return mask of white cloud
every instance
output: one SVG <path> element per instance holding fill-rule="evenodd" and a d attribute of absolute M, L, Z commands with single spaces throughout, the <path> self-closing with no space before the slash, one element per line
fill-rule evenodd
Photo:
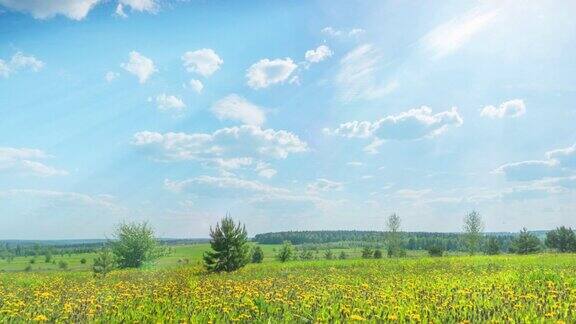
<path fill-rule="evenodd" d="M 209 161 L 219 158 L 225 159 L 243 157 L 266 158 L 285 159 L 291 154 L 304 152 L 308 150 L 307 144 L 292 133 L 283 130 L 263 129 L 257 126 L 243 125 L 243 126 L 220 129 L 211 134 L 201 133 L 188 134 L 184 133 L 160 133 L 145 131 L 134 134 L 133 144 L 146 150 L 160 160 L 171 161 L 186 160 Z"/>
<path fill-rule="evenodd" d="M 8 65 L 4 60 L 0 59 L 0 76 L 7 77 L 8 77 L 10 73 L 10 69 Z"/>
<path fill-rule="evenodd" d="M 274 177 L 277 173 L 277 171 L 273 169 L 263 169 L 259 171 L 258 170 L 258 175 L 262 177 L 270 179 L 270 178 Z"/>
<path fill-rule="evenodd" d="M 350 166 L 359 167 L 364 165 L 364 163 L 356 161 L 353 161 L 345 163 Z"/>
<path fill-rule="evenodd" d="M 174 111 L 176 112 L 181 111 L 186 108 L 186 104 L 179 98 L 173 95 L 160 94 L 154 98 L 156 104 L 158 109 L 162 111 Z"/>
<path fill-rule="evenodd" d="M 494 170 L 495 173 L 500 174 L 504 174 L 508 180 L 515 181 L 530 181 L 551 178 L 562 177 L 572 173 L 576 168 L 576 144 L 569 147 L 546 152 L 546 160 L 531 160 L 505 164 Z"/>
<path fill-rule="evenodd" d="M 115 11 L 115 15 L 120 16 L 118 17 L 126 18 L 128 17 L 126 13 L 124 11 L 124 7 L 120 2 L 117 6 Z"/>
<path fill-rule="evenodd" d="M 425 196 L 431 192 L 431 190 L 429 189 L 416 190 L 412 189 L 399 189 L 401 190 L 397 190 L 395 194 L 399 197 L 405 199 L 416 200 L 421 199 Z"/>
<path fill-rule="evenodd" d="M 176 192 L 180 192 L 193 193 L 202 196 L 225 197 L 237 197 L 256 194 L 284 194 L 290 192 L 282 188 L 273 187 L 256 181 L 248 180 L 232 177 L 199 176 L 194 178 L 180 181 L 165 180 L 165 187 L 170 190 Z"/>
<path fill-rule="evenodd" d="M 450 110 L 434 114 L 429 107 L 423 106 L 423 107 L 406 111 L 396 115 L 392 115 L 373 122 L 367 121 L 353 121 L 341 124 L 337 128 L 333 129 L 327 128 L 323 130 L 326 134 L 340 136 L 350 138 L 373 138 L 374 142 L 365 148 L 370 152 L 376 152 L 376 148 L 385 140 L 414 140 L 434 137 L 443 133 L 450 127 L 458 127 L 463 124 L 463 120 L 455 107 Z"/>
<path fill-rule="evenodd" d="M 11 76 L 9 74 L 15 73 L 21 70 L 29 70 L 34 72 L 38 72 L 45 66 L 44 62 L 40 61 L 35 57 L 31 55 L 26 55 L 20 52 L 16 52 L 9 61 L 5 61 L 0 59 L 0 76 L 7 77 Z"/>
<path fill-rule="evenodd" d="M 203 83 L 199 80 L 195 79 L 191 79 L 189 82 L 189 84 L 190 88 L 194 90 L 195 92 L 199 94 L 202 93 L 204 87 Z"/>
<path fill-rule="evenodd" d="M 262 108 L 253 104 L 244 98 L 236 94 L 231 94 L 219 100 L 212 106 L 211 110 L 220 120 L 227 119 L 240 121 L 245 124 L 260 126 L 266 121 L 265 114 Z"/>
<path fill-rule="evenodd" d="M 567 148 L 554 150 L 553 150 L 546 153 L 546 157 L 559 162 L 560 166 L 567 168 L 571 168 L 576 169 L 576 144 L 575 144 Z"/>
<path fill-rule="evenodd" d="M 357 47 L 348 53 L 340 62 L 340 68 L 336 76 L 335 82 L 339 89 L 339 95 L 343 101 L 347 102 L 360 99 L 368 100 L 379 98 L 392 92 L 398 87 L 399 83 L 395 80 L 390 80 L 386 81 L 379 77 L 382 73 L 381 68 L 381 53 L 371 44 L 365 44 Z"/>
<path fill-rule="evenodd" d="M 320 45 L 315 49 L 306 51 L 305 56 L 306 61 L 313 63 L 317 63 L 322 61 L 332 56 L 334 54 L 333 53 L 329 47 L 325 45 Z"/>
<path fill-rule="evenodd" d="M 421 44 L 425 50 L 431 53 L 433 59 L 439 59 L 455 52 L 471 40 L 475 36 L 489 27 L 495 20 L 499 13 L 499 9 L 489 9 L 475 8 L 462 15 L 444 23 L 435 28 L 427 34 L 420 40 Z"/>
<path fill-rule="evenodd" d="M 119 75 L 118 73 L 111 71 L 107 71 L 105 75 L 105 79 L 107 82 L 111 82 L 116 79 Z"/>
<path fill-rule="evenodd" d="M 129 61 L 120 65 L 122 68 L 138 77 L 140 83 L 145 83 L 153 73 L 158 72 L 152 60 L 146 57 L 135 51 L 131 51 L 129 54 Z"/>
<path fill-rule="evenodd" d="M 247 71 L 246 76 L 248 80 L 247 83 L 251 88 L 256 89 L 265 88 L 271 85 L 285 82 L 297 68 L 297 66 L 289 57 L 284 59 L 277 59 L 271 60 L 267 59 L 263 59 L 252 65 Z"/>
<path fill-rule="evenodd" d="M 118 2 L 120 6 L 121 5 L 129 7 L 132 10 L 142 12 L 156 13 L 159 7 L 159 6 L 156 0 L 119 0 Z"/>
<path fill-rule="evenodd" d="M 342 183 L 329 180 L 321 178 L 320 178 L 315 181 L 307 185 L 307 192 L 311 193 L 315 193 L 331 191 L 338 191 L 342 190 L 344 186 L 343 185 Z"/>
<path fill-rule="evenodd" d="M 214 50 L 205 48 L 199 50 L 186 52 L 182 57 L 183 63 L 187 71 L 197 73 L 205 77 L 207 77 L 211 75 L 218 70 L 223 63 L 223 60 L 216 54 Z"/>
<path fill-rule="evenodd" d="M 553 160 L 533 160 L 531 161 L 525 161 L 513 163 L 508 163 L 501 166 L 495 170 L 495 173 L 504 174 L 508 180 L 515 181 L 526 181 L 535 180 L 547 177 L 553 177 L 558 175 L 560 170 L 557 167 L 557 162 Z"/>
<path fill-rule="evenodd" d="M 6 172 L 27 175 L 31 175 L 43 177 L 58 176 L 68 175 L 66 171 L 57 169 L 46 165 L 37 160 L 43 160 L 50 157 L 42 151 L 36 149 L 22 148 L 0 147 L 0 172 Z"/>
<path fill-rule="evenodd" d="M 365 33 L 365 30 L 360 28 L 353 28 L 347 31 L 334 28 L 334 27 L 329 26 L 322 29 L 321 32 L 326 35 L 333 37 L 343 37 L 341 36 L 355 37 Z"/>
<path fill-rule="evenodd" d="M 511 117 L 511 118 L 518 117 L 524 115 L 526 111 L 526 107 L 524 101 L 520 99 L 515 99 L 504 102 L 497 107 L 491 105 L 484 107 L 481 111 L 480 115 L 484 117 L 494 118 L 498 118 Z"/>
<path fill-rule="evenodd" d="M 100 2 L 100 0 L 30 0 L 0 0 L 0 5 L 2 5 L 9 9 L 30 14 L 37 19 L 46 19 L 51 18 L 57 15 L 63 15 L 74 20 L 82 20 L 94 6 Z"/>

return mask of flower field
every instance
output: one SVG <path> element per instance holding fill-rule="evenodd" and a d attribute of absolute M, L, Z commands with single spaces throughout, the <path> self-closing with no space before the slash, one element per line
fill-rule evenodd
<path fill-rule="evenodd" d="M 15 273 L 0 273 L 0 322 L 42 321 L 61 322 L 230 322 L 320 322 L 343 321 L 466 323 L 471 322 L 529 322 L 576 323 L 576 255 L 557 255 L 545 254 L 531 256 L 461 257 L 402 259 L 291 262 L 284 264 L 273 262 L 250 266 L 230 274 L 207 274 L 198 266 L 183 266 L 171 269 L 118 271 L 103 279 L 94 277 L 88 272 Z"/>

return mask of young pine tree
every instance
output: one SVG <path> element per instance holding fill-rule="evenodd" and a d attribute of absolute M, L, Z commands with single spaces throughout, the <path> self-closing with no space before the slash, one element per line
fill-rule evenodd
<path fill-rule="evenodd" d="M 372 257 L 374 252 L 373 251 L 369 246 L 365 246 L 362 251 L 362 258 L 363 258 L 367 259 Z"/>
<path fill-rule="evenodd" d="M 225 216 L 216 227 L 210 229 L 210 233 L 211 239 L 210 243 L 212 251 L 205 252 L 203 259 L 207 270 L 214 272 L 219 272 L 223 271 L 230 272 L 238 269 L 246 265 L 249 260 L 249 249 L 247 236 L 247 232 L 244 226 L 239 223 L 235 224 L 233 220 L 230 216 Z"/>
<path fill-rule="evenodd" d="M 107 248 L 103 248 L 98 254 L 94 260 L 94 263 L 92 269 L 95 276 L 100 276 L 104 277 L 115 268 L 116 264 L 113 253 Z"/>
<path fill-rule="evenodd" d="M 511 251 L 518 254 L 528 254 L 537 253 L 540 249 L 541 241 L 535 234 L 528 232 L 527 228 L 523 228 L 519 235 L 512 241 L 511 246 Z"/>
<path fill-rule="evenodd" d="M 486 245 L 486 254 L 491 255 L 496 255 L 500 253 L 500 243 L 496 237 L 493 236 L 489 238 Z"/>
<path fill-rule="evenodd" d="M 263 260 L 264 256 L 262 248 L 260 246 L 256 245 L 253 249 L 251 259 L 252 263 L 261 263 Z"/>
<path fill-rule="evenodd" d="M 292 258 L 294 251 L 293 247 L 290 241 L 284 241 L 284 242 L 278 253 L 276 257 L 279 261 L 284 262 L 288 261 Z"/>

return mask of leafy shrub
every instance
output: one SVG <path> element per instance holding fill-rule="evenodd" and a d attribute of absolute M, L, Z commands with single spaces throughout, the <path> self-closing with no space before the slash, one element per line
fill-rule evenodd
<path fill-rule="evenodd" d="M 136 268 L 140 267 L 146 262 L 154 260 L 160 256 L 160 251 L 157 245 L 157 240 L 155 239 L 153 229 L 146 223 L 126 223 L 119 226 L 115 234 L 116 241 L 112 243 L 112 251 L 116 258 L 117 263 L 120 268 Z"/>
<path fill-rule="evenodd" d="M 381 250 L 379 249 L 377 249 L 375 250 L 373 255 L 375 259 L 381 259 L 383 255 Z"/>
<path fill-rule="evenodd" d="M 371 247 L 367 246 L 365 246 L 362 251 L 362 258 L 369 259 L 367 258 L 372 258 L 374 252 L 373 251 Z"/>
<path fill-rule="evenodd" d="M 427 249 L 429 256 L 436 257 L 442 257 L 444 252 L 442 247 L 438 244 L 434 244 L 430 246 Z"/>
<path fill-rule="evenodd" d="M 570 252 L 576 252 L 576 235 L 572 229 L 564 226 L 561 226 L 547 233 L 545 242 L 548 247 L 555 249 L 559 252 L 563 253 Z"/>
<path fill-rule="evenodd" d="M 62 260 L 58 262 L 58 266 L 60 270 L 61 269 L 64 270 L 68 268 L 68 263 Z"/>

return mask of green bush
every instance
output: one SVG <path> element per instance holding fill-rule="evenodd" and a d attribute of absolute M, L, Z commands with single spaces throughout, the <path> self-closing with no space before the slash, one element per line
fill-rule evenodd
<path fill-rule="evenodd" d="M 160 256 L 160 251 L 152 229 L 147 223 L 126 223 L 119 226 L 115 234 L 115 240 L 112 244 L 112 251 L 115 255 L 117 263 L 120 268 L 136 268 L 140 267 L 146 262 L 152 261 Z"/>

